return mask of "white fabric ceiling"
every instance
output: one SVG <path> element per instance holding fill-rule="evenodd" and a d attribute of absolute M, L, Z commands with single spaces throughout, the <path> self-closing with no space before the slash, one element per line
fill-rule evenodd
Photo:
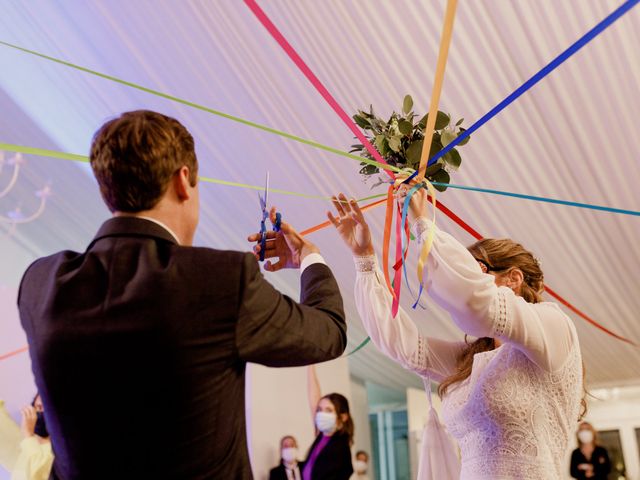
<path fill-rule="evenodd" d="M 70 1 L 64 2 L 4 0 L 0 39 L 343 150 L 348 151 L 352 135 L 240 1 Z M 632 10 L 479 131 L 461 151 L 463 163 L 452 182 L 634 210 L 640 210 L 638 162 L 640 149 L 635 119 L 640 109 L 640 6 Z M 86 154 L 92 134 L 104 120 L 128 109 L 149 108 L 179 118 L 195 135 L 201 175 L 256 185 L 263 184 L 266 170 L 271 171 L 271 187 L 321 195 L 344 191 L 358 197 L 372 194 L 359 175 L 356 162 L 5 47 L 0 45 L 0 142 Z M 416 112 L 427 112 L 445 1 L 284 0 L 259 2 L 273 21 L 348 113 L 371 104 L 384 115 L 400 108 L 404 94 L 413 93 Z M 450 189 L 438 198 L 485 236 L 511 237 L 522 242 L 541 259 L 547 283 L 579 308 L 615 332 L 640 342 L 640 218 Z M 440 108 L 471 124 L 622 3 L 618 0 L 581 2 L 485 0 L 460 1 Z M 54 193 L 42 218 L 19 228 L 14 236 L 0 239 L 4 264 L 15 258 L 31 259 L 64 248 L 83 249 L 107 214 L 86 166 L 66 161 L 30 156 L 15 190 L 0 201 L 2 213 L 20 204 L 25 212 L 34 204 L 32 192 L 51 180 Z M 203 183 L 201 223 L 196 243 L 219 248 L 248 249 L 244 237 L 258 227 L 259 215 L 256 191 Z M 572 314 L 581 339 L 590 386 L 640 382 L 640 350 L 613 339 Z M 350 349 L 366 337 L 351 298 L 354 275 L 351 259 L 330 229 L 312 235 L 339 279 L 348 309 Z M 370 345 L 350 358 L 353 375 L 395 388 L 420 385 L 415 376 L 392 364 Z M 324 220 L 328 202 L 273 194 L 271 200 L 300 230 Z M 412 316 L 426 334 L 448 338 L 462 338 L 447 316 L 427 301 L 427 310 L 412 311 Z M 295 272 L 266 276 L 278 287 L 295 295 L 298 280 Z M 473 239 L 440 213 L 437 224 L 467 244 Z M 382 236 L 383 209 L 368 214 L 379 247 Z M 25 261 L 2 273 L 4 282 L 16 285 Z"/>

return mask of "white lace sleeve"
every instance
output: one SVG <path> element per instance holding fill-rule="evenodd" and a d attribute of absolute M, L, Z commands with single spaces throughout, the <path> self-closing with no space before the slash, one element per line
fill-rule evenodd
<path fill-rule="evenodd" d="M 424 377 L 429 376 L 435 381 L 439 381 L 455 372 L 457 356 L 465 344 L 461 342 L 452 342 L 424 337 L 404 310 L 400 308 L 395 320 L 391 315 L 392 297 L 382 280 L 382 273 L 378 269 L 376 257 L 354 257 L 357 273 L 355 288 L 356 305 L 364 326 L 375 345 L 385 354 L 403 366 Z"/>
<path fill-rule="evenodd" d="M 433 245 L 425 269 L 425 287 L 434 300 L 451 314 L 456 325 L 466 333 L 478 337 L 494 337 L 517 347 L 539 366 L 548 371 L 555 371 L 562 367 L 577 342 L 577 337 L 570 319 L 553 303 L 530 304 L 506 287 L 498 287 L 493 276 L 482 272 L 477 262 L 463 245 L 448 234 L 436 228 Z M 419 218 L 413 228 L 421 241 L 427 235 L 428 222 Z"/>

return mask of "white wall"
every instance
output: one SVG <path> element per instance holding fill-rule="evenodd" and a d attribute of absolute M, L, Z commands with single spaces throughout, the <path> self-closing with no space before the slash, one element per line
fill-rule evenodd
<path fill-rule="evenodd" d="M 306 367 L 276 369 L 250 364 L 247 369 L 246 394 L 247 433 L 254 478 L 258 480 L 264 480 L 268 478 L 269 469 L 279 464 L 279 442 L 282 437 L 289 434 L 295 436 L 298 441 L 301 458 L 305 458 L 307 451 L 314 439 L 314 427 L 307 399 Z M 340 393 L 349 399 L 351 408 L 351 382 L 346 358 L 341 358 L 317 365 L 317 371 L 323 395 L 332 392 Z"/>
<path fill-rule="evenodd" d="M 372 453 L 371 432 L 369 420 L 369 405 L 366 386 L 364 382 L 351 376 L 351 392 L 350 407 L 355 428 L 355 436 L 354 440 L 353 453 L 362 450 L 366 451 L 370 457 Z M 373 478 L 372 468 L 374 463 L 370 459 L 370 468 L 369 477 Z"/>

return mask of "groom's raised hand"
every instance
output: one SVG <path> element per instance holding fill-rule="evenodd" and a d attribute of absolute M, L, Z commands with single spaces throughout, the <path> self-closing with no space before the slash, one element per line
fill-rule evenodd
<path fill-rule="evenodd" d="M 266 231 L 267 238 L 264 258 L 268 259 L 278 258 L 277 262 L 273 263 L 269 260 L 265 264 L 265 270 L 272 272 L 280 270 L 284 268 L 299 268 L 302 261 L 309 253 L 319 253 L 319 249 L 312 243 L 307 240 L 302 236 L 289 224 L 281 219 L 280 231 Z M 262 248 L 260 244 L 261 236 L 260 232 L 248 236 L 248 242 L 257 242 L 253 249 L 254 255 L 259 259 L 260 253 Z M 270 209 L 270 220 L 275 226 L 276 220 L 276 208 L 275 206 Z"/>

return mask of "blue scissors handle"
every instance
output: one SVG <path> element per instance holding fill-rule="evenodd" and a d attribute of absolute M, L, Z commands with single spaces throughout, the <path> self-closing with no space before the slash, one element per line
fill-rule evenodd
<path fill-rule="evenodd" d="M 267 236 L 266 233 L 267 233 L 266 229 L 265 220 L 262 220 L 261 223 L 260 251 L 259 255 L 260 261 L 265 261 L 266 247 Z"/>
<path fill-rule="evenodd" d="M 273 225 L 273 229 L 275 232 L 279 232 L 281 229 L 282 216 L 281 213 L 277 212 L 276 213 L 276 220 L 274 224 Z"/>

